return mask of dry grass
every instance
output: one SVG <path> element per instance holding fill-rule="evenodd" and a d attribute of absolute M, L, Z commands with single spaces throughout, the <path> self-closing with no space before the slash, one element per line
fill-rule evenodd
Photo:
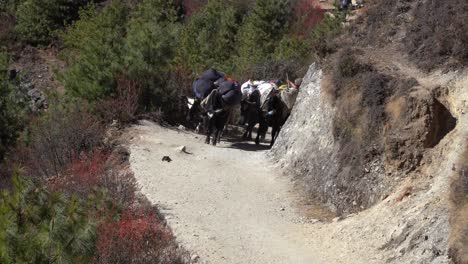
<path fill-rule="evenodd" d="M 414 19 L 410 25 L 405 40 L 405 46 L 413 59 L 420 67 L 430 71 L 442 65 L 452 68 L 468 67 L 468 50 L 466 47 L 466 41 L 468 38 L 468 23 L 466 23 L 468 15 L 468 2 L 465 0 L 445 0 L 443 1 L 417 1 L 416 5 L 413 12 Z"/>
<path fill-rule="evenodd" d="M 389 117 L 390 117 L 392 121 L 396 120 L 400 120 L 403 116 L 404 112 L 405 112 L 407 107 L 405 98 L 403 97 L 395 97 L 390 100 L 385 107 L 385 110 Z"/>

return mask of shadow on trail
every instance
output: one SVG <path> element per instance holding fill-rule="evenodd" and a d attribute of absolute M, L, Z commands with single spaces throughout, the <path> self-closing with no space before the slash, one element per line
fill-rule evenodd
<path fill-rule="evenodd" d="M 237 142 L 231 144 L 230 148 L 239 149 L 245 151 L 258 151 L 269 150 L 271 146 L 267 145 L 261 145 L 263 144 L 257 145 L 251 141 L 251 143 L 247 142 Z"/>
<path fill-rule="evenodd" d="M 263 144 L 257 145 L 252 141 L 250 141 L 242 140 L 241 136 L 231 136 L 227 137 L 225 136 L 222 140 L 230 144 L 226 147 L 228 148 L 239 149 L 239 150 L 248 151 L 260 151 L 269 150 L 270 146 L 269 145 L 265 145 Z"/>

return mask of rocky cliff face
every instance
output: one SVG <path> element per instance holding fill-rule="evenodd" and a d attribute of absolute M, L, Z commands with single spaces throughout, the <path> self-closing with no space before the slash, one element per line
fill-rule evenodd
<path fill-rule="evenodd" d="M 359 84 L 355 90 L 344 88 L 355 93 L 335 97 L 330 91 L 331 77 L 315 64 L 311 65 L 305 78 L 294 109 L 270 154 L 288 176 L 292 176 L 314 196 L 340 215 L 356 213 L 345 219 L 338 230 L 330 230 L 331 237 L 348 241 L 359 251 L 359 240 L 363 239 L 376 245 L 376 255 L 384 252 L 385 259 L 376 259 L 369 263 L 450 263 L 452 259 L 459 259 L 457 263 L 464 263 L 463 249 L 467 240 L 462 234 L 466 230 L 464 226 L 467 209 L 458 209 L 450 220 L 452 177 L 456 176 L 456 197 L 466 194 L 465 164 L 468 133 L 467 111 L 468 81 L 466 70 L 443 73 L 439 71 L 427 74 L 418 71 L 409 64 L 400 64 L 390 71 L 380 68 L 377 63 L 372 63 L 380 74 L 388 76 L 389 87 L 395 90 L 380 101 L 383 114 L 381 118 L 372 119 L 378 108 L 374 108 L 362 98 L 364 83 L 359 77 L 353 77 L 350 83 Z M 465 206 L 463 200 L 458 198 L 455 202 L 457 209 Z M 448 239 L 452 221 L 452 238 Z M 350 122 L 343 126 L 343 118 Z M 375 120 L 370 125 L 368 120 Z"/>
<path fill-rule="evenodd" d="M 465 61 L 457 59 L 456 69 L 453 63 L 440 63 L 429 68 L 420 66 L 419 56 L 414 57 L 407 45 L 411 38 L 415 44 L 423 36 L 428 37 L 426 31 L 413 33 L 413 22 L 425 22 L 418 14 L 419 7 L 437 9 L 430 2 L 415 1 L 397 1 L 396 6 L 386 1 L 377 1 L 369 6 L 368 12 L 351 24 L 347 33 L 330 44 L 331 53 L 320 62 L 321 68 L 314 63 L 305 77 L 295 108 L 280 134 L 279 138 L 271 153 L 272 157 L 290 174 L 301 180 L 307 190 L 339 214 L 353 213 L 368 208 L 389 196 L 407 177 L 417 177 L 426 164 L 432 162 L 428 154 L 434 149 L 455 129 L 459 122 L 456 111 L 451 105 L 449 97 L 454 96 L 452 81 L 461 76 Z M 457 0 L 444 3 L 444 8 L 452 8 L 464 4 Z M 453 39 L 446 46 L 457 50 L 457 40 Z M 436 54 L 438 60 L 444 61 L 448 53 L 444 55 Z M 459 20 L 441 19 L 442 23 Z M 455 12 L 461 16 L 467 10 Z M 392 22 L 394 16 L 400 17 L 398 21 Z M 453 58 L 458 58 L 459 53 L 454 53 Z M 438 31 L 442 36 L 445 31 Z M 459 27 L 452 32 L 458 32 Z"/>
<path fill-rule="evenodd" d="M 353 76 L 342 89 L 341 95 L 337 96 L 330 92 L 330 86 L 336 85 L 331 82 L 329 76 L 324 75 L 323 71 L 313 64 L 306 75 L 297 101 L 291 116 L 285 125 L 271 154 L 287 172 L 301 179 L 308 190 L 338 214 L 356 212 L 373 205 L 388 196 L 401 180 L 418 171 L 428 159 L 424 160 L 425 153 L 439 144 L 442 139 L 456 127 L 457 120 L 443 102 L 447 104 L 446 87 L 421 85 L 426 81 L 421 77 L 419 81 L 405 76 L 395 77 L 394 73 L 372 73 L 375 77 L 371 77 L 367 74 Z M 367 83 L 371 78 L 385 78 L 384 84 L 378 84 L 374 81 Z M 384 95 L 374 93 L 379 90 L 391 90 Z M 373 90 L 374 94 L 366 90 Z"/>
<path fill-rule="evenodd" d="M 468 263 L 468 227 L 465 222 L 468 212 L 468 175 L 465 171 L 468 142 L 468 62 L 465 49 L 459 49 L 466 32 L 467 23 L 460 23 L 468 13 L 468 3 L 462 0 L 432 1 L 419 0 L 375 1 L 368 4 L 367 11 L 353 22 L 342 36 L 328 43 L 330 53 L 320 60 L 320 66 L 312 65 L 306 75 L 293 112 L 284 126 L 270 155 L 283 169 L 286 175 L 292 177 L 314 196 L 342 217 L 348 215 L 338 226 L 330 230 L 331 238 L 347 241 L 360 254 L 378 255 L 383 252 L 385 259 L 369 259 L 370 263 Z M 375 245 L 376 249 L 362 248 L 359 244 L 362 239 Z"/>

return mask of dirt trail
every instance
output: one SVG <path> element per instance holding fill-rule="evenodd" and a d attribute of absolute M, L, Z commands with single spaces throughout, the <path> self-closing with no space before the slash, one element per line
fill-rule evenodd
<path fill-rule="evenodd" d="M 131 129 L 131 165 L 144 193 L 150 201 L 159 205 L 182 245 L 200 256 L 200 263 L 365 263 L 358 255 L 348 260 L 352 253 L 346 251 L 346 246 L 337 241 L 331 247 L 320 243 L 327 231 L 317 227 L 331 225 L 322 223 L 309 223 L 296 212 L 291 191 L 291 182 L 274 169 L 265 156 L 266 150 L 254 151 L 254 146 L 246 143 L 222 143 L 217 148 L 203 143 L 203 138 L 188 132 L 164 128 L 148 122 L 144 123 Z M 162 162 L 162 156 L 170 156 L 172 162 Z M 177 149 L 181 146 L 186 146 L 187 155 Z"/>

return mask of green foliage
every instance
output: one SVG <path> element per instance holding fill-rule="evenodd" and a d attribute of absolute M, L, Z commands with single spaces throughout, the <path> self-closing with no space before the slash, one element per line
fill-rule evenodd
<path fill-rule="evenodd" d="M 69 70 L 60 77 L 66 88 L 68 93 L 74 96 L 83 98 L 92 102 L 99 100 L 114 93 L 116 84 L 115 78 L 117 73 L 123 71 L 124 36 L 126 32 L 126 25 L 128 18 L 128 8 L 124 2 L 119 0 L 114 1 L 98 14 L 96 10 L 96 6 L 92 5 L 80 12 L 80 20 L 74 23 L 62 37 L 64 43 L 66 48 L 62 55 L 70 65 Z"/>
<path fill-rule="evenodd" d="M 4 12 L 10 14 L 15 14 L 16 11 L 18 6 L 26 0 L 0 0 L 0 12 Z"/>
<path fill-rule="evenodd" d="M 296 59 L 304 59 L 308 57 L 310 50 L 309 42 L 307 40 L 301 39 L 293 35 L 287 34 L 289 35 L 285 35 L 281 41 L 279 41 L 278 45 L 275 50 L 273 58 L 278 61 L 284 61 Z"/>
<path fill-rule="evenodd" d="M 337 11 L 332 15 L 326 15 L 323 21 L 316 26 L 309 35 L 308 39 L 310 43 L 311 50 L 319 57 L 323 57 L 334 50 L 331 46 L 329 41 L 339 34 L 342 30 L 343 13 Z"/>
<path fill-rule="evenodd" d="M 248 66 L 265 61 L 272 57 L 278 45 L 278 42 L 282 39 L 284 34 L 288 31 L 290 18 L 292 15 L 290 2 L 283 0 L 257 0 L 254 9 L 253 7 L 252 13 L 241 27 L 238 40 L 238 64 L 240 68 L 240 72 L 246 70 Z"/>
<path fill-rule="evenodd" d="M 14 87 L 12 82 L 10 82 L 9 77 L 7 73 L 7 68 L 9 64 L 9 57 L 4 53 L 0 53 L 0 162 L 2 161 L 6 152 L 10 146 L 14 144 L 18 135 L 18 130 L 20 129 L 21 119 L 21 110 L 18 104 L 15 103 L 15 98 L 13 90 Z"/>
<path fill-rule="evenodd" d="M 100 202 L 98 198 L 92 198 L 85 202 L 73 197 L 68 199 L 58 192 L 51 192 L 42 187 L 36 187 L 30 182 L 17 176 L 13 176 L 13 191 L 3 191 L 0 195 L 0 263 L 90 263 L 94 255 L 96 236 L 95 225 L 88 216 L 86 212 Z"/>
<path fill-rule="evenodd" d="M 142 107 L 146 110 L 153 110 L 158 107 L 171 103 L 171 95 L 172 91 L 167 90 L 165 83 L 171 70 L 172 63 L 178 44 L 178 38 L 181 25 L 178 21 L 177 10 L 173 1 L 161 0 L 144 0 L 138 5 L 129 22 L 127 37 L 125 41 L 125 66 L 130 79 L 137 80 L 143 94 L 141 102 Z"/>
<path fill-rule="evenodd" d="M 276 73 L 277 69 L 287 68 L 288 72 L 301 68 L 303 64 L 309 64 L 311 43 L 323 36 L 322 32 L 316 32 L 310 36 L 298 35 L 291 27 L 297 17 L 292 8 L 296 2 L 280 0 L 233 1 L 210 0 L 184 22 L 179 1 L 143 0 L 134 6 L 130 6 L 123 0 L 114 0 L 99 13 L 93 4 L 80 12 L 80 20 L 73 23 L 62 36 L 65 49 L 61 54 L 70 66 L 60 77 L 69 95 L 87 100 L 92 103 L 100 103 L 108 97 L 118 97 L 116 77 L 124 75 L 130 81 L 135 82 L 141 94 L 139 102 L 139 110 L 152 111 L 161 109 L 166 115 L 177 110 L 177 99 L 190 85 L 185 80 L 198 74 L 209 67 L 214 67 L 236 77 L 245 76 L 254 71 Z M 293 64 L 302 64 L 298 68 Z"/>
<path fill-rule="evenodd" d="M 183 59 L 184 64 L 194 72 L 199 73 L 210 67 L 214 67 L 224 71 L 228 71 L 233 69 L 233 65 L 230 61 L 235 53 L 237 32 L 240 25 L 240 10 L 230 3 L 225 1 L 217 0 L 210 0 L 202 9 L 191 17 L 181 36 L 181 43 L 180 54 Z"/>
<path fill-rule="evenodd" d="M 65 25 L 78 18 L 78 12 L 80 8 L 88 4 L 89 0 L 76 0 L 72 1 L 68 0 L 26 0 L 18 6 L 17 14 L 16 12 L 18 22 L 16 29 L 22 39 L 33 44 L 46 44 L 56 36 L 56 31 L 63 28 Z"/>

